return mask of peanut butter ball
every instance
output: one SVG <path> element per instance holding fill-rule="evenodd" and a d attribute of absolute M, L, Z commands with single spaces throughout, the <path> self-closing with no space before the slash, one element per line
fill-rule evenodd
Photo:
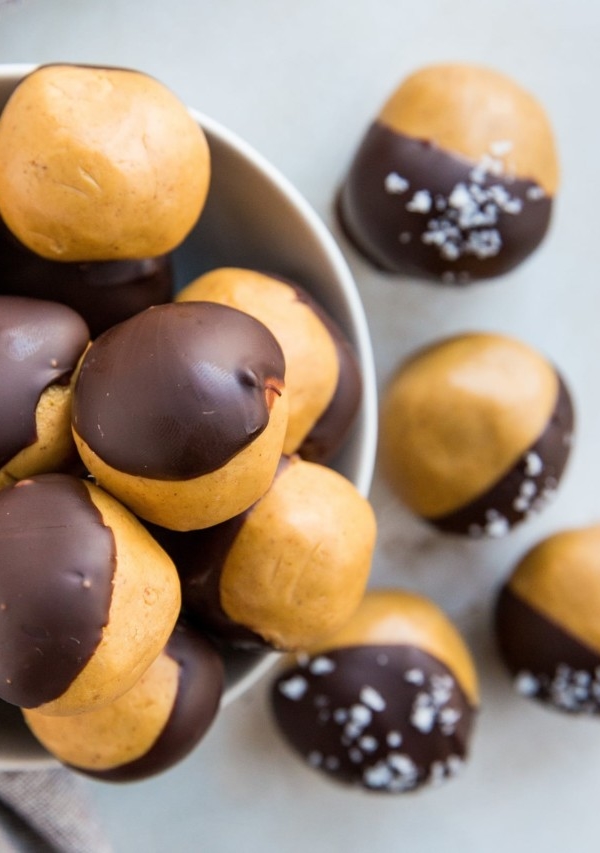
<path fill-rule="evenodd" d="M 267 493 L 243 514 L 210 529 L 177 537 L 163 544 L 173 558 L 181 577 L 184 612 L 211 634 L 230 644 L 249 648 L 270 646 L 284 650 L 303 648 L 340 628 L 356 609 L 364 593 L 370 571 L 376 532 L 374 513 L 369 503 L 346 478 L 331 469 L 293 457 L 282 460 L 273 483 Z"/>
<path fill-rule="evenodd" d="M 573 411 L 569 391 L 554 366 L 528 345 L 510 337 L 489 333 L 469 333 L 445 339 L 423 348 L 402 363 L 385 390 L 381 407 L 380 465 L 387 480 L 407 507 L 442 531 L 473 536 L 499 537 L 516 525 L 542 509 L 555 494 L 569 455 L 573 430 Z"/>
<path fill-rule="evenodd" d="M 557 532 L 545 538 L 529 550 L 517 564 L 499 591 L 495 612 L 495 632 L 501 656 L 513 678 L 515 688 L 521 695 L 566 713 L 593 715 L 600 714 L 600 631 L 598 621 L 600 609 L 600 524 Z"/>
<path fill-rule="evenodd" d="M 193 228 L 205 204 L 210 178 L 210 156 L 206 136 L 177 97 L 161 83 L 140 71 L 59 64 L 40 67 L 20 81 L 0 115 L 0 214 L 11 231 L 30 249 L 48 259 L 67 261 L 135 259 L 161 255 L 174 249 Z"/>
<path fill-rule="evenodd" d="M 129 690 L 109 705 L 89 712 L 66 716 L 49 716 L 35 710 L 23 710 L 25 719 L 36 738 L 53 756 L 72 769 L 101 781 L 130 782 L 148 778 L 166 770 L 187 756 L 208 731 L 218 711 L 224 680 L 223 662 L 215 649 L 202 635 L 179 623 L 162 652 Z"/>
<path fill-rule="evenodd" d="M 434 603 L 421 596 L 399 590 L 369 590 L 354 615 L 338 633 L 294 659 L 286 660 L 274 681 L 270 696 L 275 722 L 283 737 L 308 765 L 335 781 L 354 785 L 372 792 L 401 793 L 436 784 L 456 775 L 467 759 L 478 702 L 478 679 L 469 650 L 454 625 Z"/>
<path fill-rule="evenodd" d="M 0 296 L 0 488 L 33 474 L 67 469 L 77 457 L 71 431 L 71 398 L 77 366 L 89 343 L 89 330 L 81 316 L 69 308 L 49 301 L 18 297 Z"/>
<path fill-rule="evenodd" d="M 181 600 L 179 579 L 173 563 L 135 517 L 110 496 L 91 483 L 64 474 L 45 474 L 21 481 L 0 492 L 0 700 L 51 715 L 77 714 L 109 703 L 130 689 L 165 646 L 179 615 Z"/>
<path fill-rule="evenodd" d="M 286 386 L 289 397 L 289 417 L 283 451 L 286 455 L 297 453 L 310 461 L 323 463 L 329 460 L 341 446 L 356 416 L 361 396 L 361 378 L 356 356 L 349 342 L 335 322 L 304 288 L 297 284 L 274 275 L 243 268 L 218 268 L 208 272 L 193 281 L 177 295 L 177 301 L 204 300 L 218 302 L 247 312 L 265 324 L 281 344 L 286 364 Z"/>
<path fill-rule="evenodd" d="M 268 490 L 281 456 L 287 421 L 287 395 L 284 382 L 285 364 L 279 343 L 262 323 L 237 309 L 207 301 L 153 306 L 105 332 L 93 342 L 81 364 L 73 399 L 73 433 L 81 458 L 98 483 L 146 521 L 178 530 L 189 530 L 214 525 L 245 510 Z"/>
<path fill-rule="evenodd" d="M 515 81 L 492 69 L 466 64 L 436 64 L 420 69 L 404 80 L 387 100 L 361 142 L 342 187 L 338 207 L 340 222 L 351 241 L 372 263 L 386 271 L 459 285 L 505 274 L 526 259 L 539 246 L 548 228 L 559 178 L 558 160 L 553 132 L 546 113 L 538 101 Z"/>

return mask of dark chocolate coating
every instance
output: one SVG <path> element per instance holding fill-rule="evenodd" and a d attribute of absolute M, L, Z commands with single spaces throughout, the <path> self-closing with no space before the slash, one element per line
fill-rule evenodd
<path fill-rule="evenodd" d="M 534 181 L 495 176 L 474 163 L 444 150 L 425 140 L 412 138 L 397 132 L 376 120 L 368 130 L 355 156 L 338 198 L 338 215 L 346 235 L 371 262 L 386 271 L 456 284 L 503 275 L 523 261 L 541 242 L 549 226 L 552 202 Z"/>
<path fill-rule="evenodd" d="M 174 562 L 181 580 L 182 604 L 183 611 L 190 620 L 208 634 L 218 643 L 245 650 L 263 650 L 270 647 L 263 637 L 246 626 L 232 620 L 221 607 L 220 582 L 226 558 L 252 507 L 237 516 L 211 527 L 200 530 L 181 533 L 151 526 L 147 527 Z M 281 458 L 275 476 L 279 475 L 290 462 L 285 456 Z"/>
<path fill-rule="evenodd" d="M 44 474 L 22 481 L 0 492 L 0 699 L 27 708 L 33 708 L 61 696 L 86 666 L 99 644 L 108 621 L 116 559 L 115 541 L 112 531 L 105 525 L 84 484 L 76 478 L 60 474 Z"/>
<path fill-rule="evenodd" d="M 108 466 L 128 474 L 164 480 L 187 480 L 218 470 L 258 437 L 268 424 L 270 414 L 265 390 L 272 387 L 278 393 L 284 382 L 285 361 L 278 342 L 263 324 L 237 309 L 207 302 L 187 302 L 153 307 L 108 330 L 93 343 L 83 361 L 74 393 L 72 422 L 78 434 Z"/>
<path fill-rule="evenodd" d="M 147 753 L 134 761 L 101 771 L 87 770 L 74 766 L 73 769 L 99 780 L 114 782 L 129 782 L 145 779 L 162 772 L 181 760 L 198 744 L 210 727 L 218 711 L 224 684 L 224 666 L 221 658 L 212 644 L 198 632 L 179 622 L 166 646 L 165 653 L 179 665 L 179 683 L 174 705 L 165 726 Z"/>
<path fill-rule="evenodd" d="M 358 785 L 372 791 L 398 793 L 439 782 L 457 772 L 467 756 L 475 710 L 451 672 L 445 665 L 421 649 L 410 645 L 366 645 L 338 648 L 324 652 L 285 670 L 272 684 L 271 701 L 276 723 L 291 746 L 312 766 L 338 781 Z"/>
<path fill-rule="evenodd" d="M 508 669 L 514 677 L 515 687 L 522 695 L 539 700 L 565 712 L 596 715 L 600 713 L 600 653 L 593 649 L 515 594 L 508 584 L 504 584 L 496 601 L 494 625 L 499 651 Z"/>
<path fill-rule="evenodd" d="M 153 305 L 164 304 L 172 299 L 174 287 L 171 255 L 167 255 L 139 260 L 88 262 L 64 262 L 48 260 L 32 252 L 20 243 L 0 220 L 0 294 L 25 296 L 55 301 L 73 308 L 86 320 L 93 339 L 110 327 Z"/>
<path fill-rule="evenodd" d="M 89 331 L 83 319 L 73 309 L 51 302 L 20 297 L 0 296 L 0 465 L 4 465 L 24 448 L 34 444 L 37 438 L 36 423 L 36 409 L 42 393 L 51 385 L 68 381 L 89 341 Z"/>
<path fill-rule="evenodd" d="M 336 347 L 339 366 L 338 382 L 333 396 L 328 406 L 306 437 L 297 451 L 302 458 L 315 463 L 326 464 L 343 444 L 356 417 L 362 397 L 362 379 L 357 357 L 350 343 L 337 324 L 322 307 L 302 288 L 297 285 L 292 285 L 297 293 L 298 298 L 308 304 L 326 327 Z"/>
<path fill-rule="evenodd" d="M 544 432 L 520 458 L 515 465 L 484 494 L 455 511 L 444 516 L 428 520 L 439 529 L 447 533 L 465 534 L 475 537 L 489 536 L 496 537 L 504 534 L 515 525 L 542 510 L 555 494 L 570 453 L 574 423 L 574 415 L 571 397 L 563 380 L 559 376 L 559 387 L 556 405 Z"/>

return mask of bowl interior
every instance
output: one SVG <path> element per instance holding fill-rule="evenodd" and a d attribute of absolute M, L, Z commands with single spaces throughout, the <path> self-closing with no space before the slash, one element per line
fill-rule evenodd
<path fill-rule="evenodd" d="M 261 156 L 237 136 L 208 117 L 192 109 L 191 113 L 205 131 L 211 151 L 212 169 L 211 184 L 206 206 L 196 227 L 175 253 L 176 286 L 180 288 L 207 270 L 219 266 L 247 266 L 285 276 L 304 286 L 333 316 L 354 345 L 362 368 L 364 391 L 358 418 L 342 450 L 331 465 L 350 479 L 365 496 L 370 487 L 374 464 L 377 428 L 376 381 L 370 339 L 362 305 L 349 269 L 329 232 L 297 190 Z M 17 767 L 33 767 L 48 761 L 46 754 L 28 732 L 17 709 L 0 702 L 0 770 Z M 277 656 L 271 653 L 230 652 L 226 659 L 227 684 L 222 704 L 229 703 L 251 685 L 270 667 Z M 0 111 L 20 78 L 35 66 L 28 65 L 0 65 Z"/>

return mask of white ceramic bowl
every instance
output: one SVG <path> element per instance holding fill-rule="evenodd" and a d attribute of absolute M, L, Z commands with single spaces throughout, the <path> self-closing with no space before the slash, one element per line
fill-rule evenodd
<path fill-rule="evenodd" d="M 359 415 L 349 438 L 332 465 L 350 479 L 365 496 L 370 488 L 375 458 L 377 427 L 376 378 L 368 329 L 362 305 L 352 276 L 332 236 L 298 191 L 260 155 L 236 135 L 203 114 L 191 109 L 191 113 L 205 131 L 211 148 L 212 176 L 208 200 L 197 227 L 175 254 L 176 282 L 181 287 L 208 269 L 219 266 L 247 266 L 278 273 L 302 284 L 334 317 L 355 346 L 362 370 L 364 389 Z M 33 768 L 50 760 L 26 729 L 16 708 L 0 702 L 0 769 Z M 263 675 L 277 656 L 272 654 L 231 653 L 226 661 L 227 684 L 222 704 L 230 703 Z M 0 65 L 0 110 L 22 76 L 34 68 L 31 64 Z"/>

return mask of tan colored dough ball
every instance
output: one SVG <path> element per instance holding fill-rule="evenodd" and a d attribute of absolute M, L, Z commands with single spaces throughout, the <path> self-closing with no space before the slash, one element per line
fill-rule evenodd
<path fill-rule="evenodd" d="M 206 200 L 210 176 L 210 156 L 206 136 L 177 97 L 158 81 L 139 71 L 72 65 L 46 65 L 26 76 L 11 96 L 0 117 L 0 216 L 23 244 L 45 258 L 64 261 L 131 259 L 164 254 L 179 245 L 197 221 Z"/>

